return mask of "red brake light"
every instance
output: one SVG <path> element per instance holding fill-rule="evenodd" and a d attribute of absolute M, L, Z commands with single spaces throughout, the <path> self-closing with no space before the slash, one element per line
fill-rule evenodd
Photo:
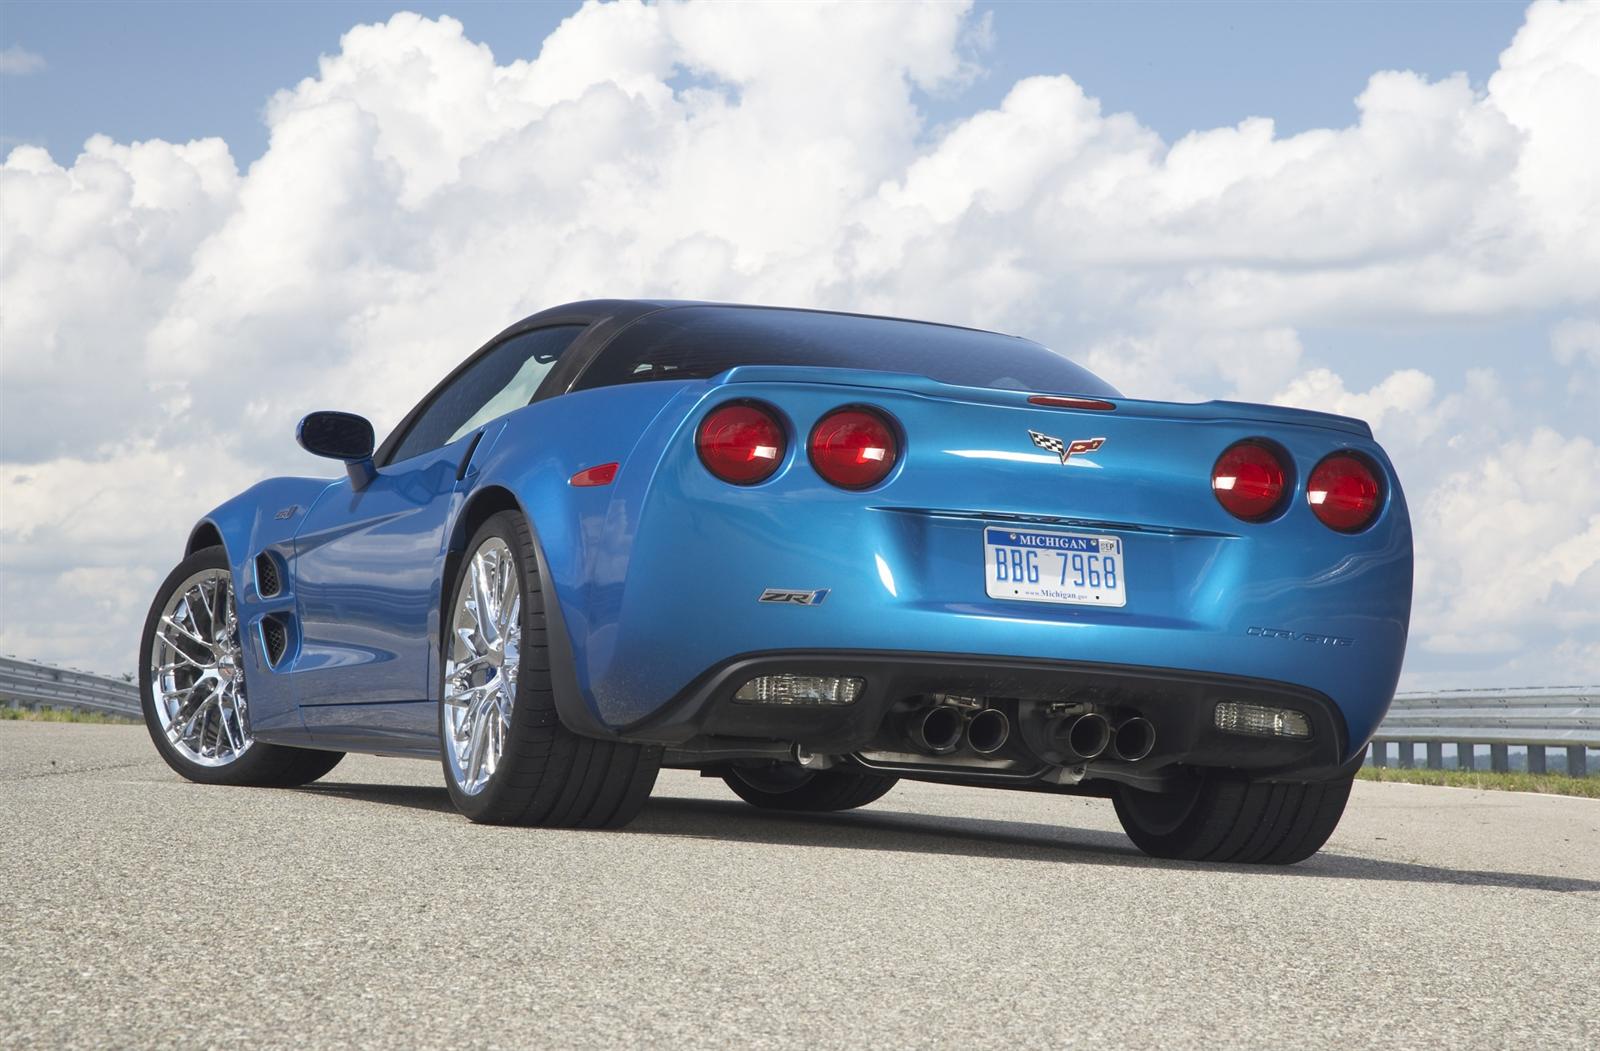
<path fill-rule="evenodd" d="M 1375 473 L 1361 457 L 1345 453 L 1336 453 L 1323 459 L 1312 472 L 1307 485 L 1307 499 L 1317 518 L 1330 528 L 1342 532 L 1354 532 L 1365 528 L 1377 514 L 1382 501 L 1382 486 Z"/>
<path fill-rule="evenodd" d="M 764 481 L 774 473 L 783 461 L 787 443 L 784 427 L 772 412 L 753 404 L 728 404 L 717 408 L 707 415 L 698 429 L 696 441 L 701 460 L 714 476 L 733 484 L 748 485 Z"/>
<path fill-rule="evenodd" d="M 830 483 L 846 489 L 863 489 L 878 484 L 889 474 L 898 458 L 898 442 L 894 428 L 881 414 L 868 409 L 847 408 L 837 410 L 823 417 L 812 430 L 809 442 L 810 459 L 817 472 Z"/>
<path fill-rule="evenodd" d="M 1281 506 L 1285 490 L 1287 472 L 1280 456 L 1267 446 L 1253 441 L 1244 441 L 1231 446 L 1217 459 L 1212 472 L 1212 485 L 1215 496 L 1224 508 L 1237 517 L 1249 521 L 1259 521 L 1269 516 Z"/>

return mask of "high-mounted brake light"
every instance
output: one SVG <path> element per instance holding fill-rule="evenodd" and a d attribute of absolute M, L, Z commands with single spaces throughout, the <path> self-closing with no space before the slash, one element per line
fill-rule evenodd
<path fill-rule="evenodd" d="M 1219 503 L 1233 515 L 1247 521 L 1261 521 L 1275 513 L 1283 504 L 1288 473 L 1281 456 L 1270 447 L 1254 440 L 1245 440 L 1230 447 L 1217 459 L 1212 472 L 1212 488 Z"/>
<path fill-rule="evenodd" d="M 1342 532 L 1356 532 L 1370 524 L 1381 506 L 1383 495 L 1382 485 L 1373 469 L 1359 456 L 1347 453 L 1335 453 L 1322 460 L 1312 472 L 1307 484 L 1307 500 L 1317 518 L 1330 528 Z"/>
<path fill-rule="evenodd" d="M 785 428 L 774 413 L 763 407 L 748 402 L 722 405 L 707 415 L 697 431 L 696 442 L 700 458 L 710 472 L 723 481 L 741 485 L 756 484 L 769 478 L 783 462 L 787 444 Z"/>
<path fill-rule="evenodd" d="M 1041 406 L 1098 411 L 1113 411 L 1116 407 L 1114 403 L 1098 399 L 1084 398 L 1050 395 L 1034 395 L 1027 398 L 1030 404 Z"/>
<path fill-rule="evenodd" d="M 898 458 L 898 440 L 893 426 L 877 411 L 861 408 L 843 408 L 825 415 L 812 430 L 809 442 L 810 459 L 818 474 L 834 485 L 849 489 L 863 489 L 879 484 L 891 471 Z"/>

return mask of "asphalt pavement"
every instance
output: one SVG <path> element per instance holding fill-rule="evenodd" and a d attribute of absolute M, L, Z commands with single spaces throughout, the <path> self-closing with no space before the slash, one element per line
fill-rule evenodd
<path fill-rule="evenodd" d="M 158 760 L 142 728 L 0 721 L 0 1047 L 1010 1047 L 1600 1047 L 1600 801 L 1359 782 L 1342 825 L 1322 854 L 1288 870 L 1157 862 L 1135 852 L 1105 801 L 903 783 L 881 801 L 855 813 L 816 817 L 763 813 L 740 802 L 717 781 L 666 771 L 642 817 L 622 833 L 476 827 L 453 813 L 436 764 L 350 756 L 321 783 L 301 790 L 225 789 L 186 784 Z"/>

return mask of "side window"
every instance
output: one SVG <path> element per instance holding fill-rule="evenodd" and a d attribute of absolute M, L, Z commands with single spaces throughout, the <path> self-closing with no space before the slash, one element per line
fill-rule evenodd
<path fill-rule="evenodd" d="M 390 462 L 403 460 L 447 445 L 489 421 L 529 404 L 546 374 L 583 329 L 581 324 L 538 329 L 515 336 L 495 346 L 468 368 L 426 406 L 396 447 Z"/>

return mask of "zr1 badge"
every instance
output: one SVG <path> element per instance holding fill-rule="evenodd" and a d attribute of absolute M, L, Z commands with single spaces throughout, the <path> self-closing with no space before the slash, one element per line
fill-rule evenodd
<path fill-rule="evenodd" d="M 799 605 L 821 605 L 829 593 L 830 589 L 806 590 L 775 588 L 767 588 L 760 595 L 759 602 L 764 603 Z"/>

